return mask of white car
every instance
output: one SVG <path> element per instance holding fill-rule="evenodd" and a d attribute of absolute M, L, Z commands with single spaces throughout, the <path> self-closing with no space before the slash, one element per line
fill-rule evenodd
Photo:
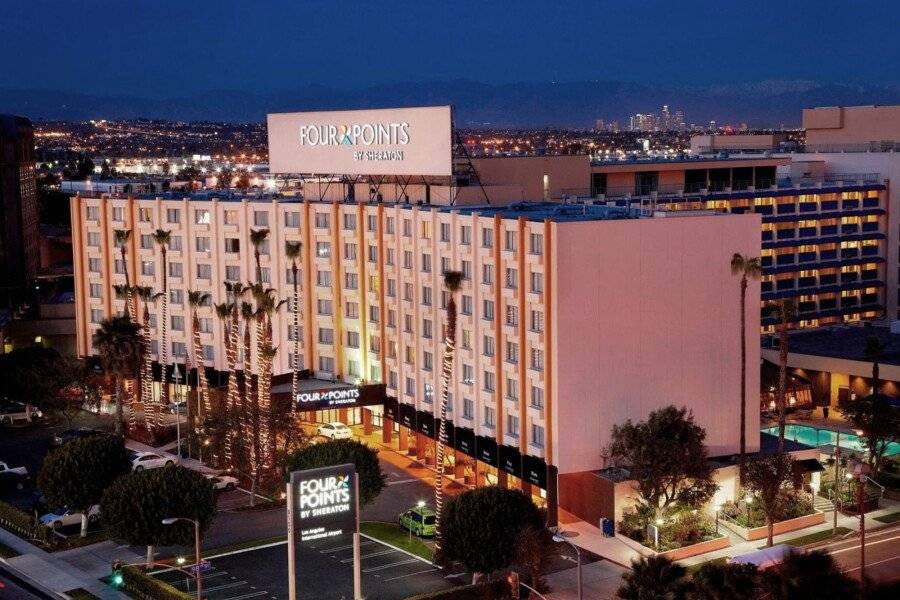
<path fill-rule="evenodd" d="M 138 452 L 132 460 L 133 471 L 137 472 L 147 469 L 151 469 L 169 466 L 174 464 L 178 460 L 174 457 L 169 457 L 149 452 Z"/>
<path fill-rule="evenodd" d="M 228 491 L 236 489 L 239 483 L 238 479 L 232 476 L 223 474 L 219 475 L 209 473 L 204 476 L 211 481 L 215 490 L 223 490 Z"/>
<path fill-rule="evenodd" d="M 40 522 L 54 529 L 58 529 L 63 527 L 81 524 L 82 514 L 71 509 L 58 509 L 54 512 L 48 513 L 40 517 Z M 88 519 L 89 523 L 96 523 L 99 518 L 99 505 L 93 505 L 88 512 Z"/>
<path fill-rule="evenodd" d="M 333 422 L 329 423 L 320 424 L 317 429 L 317 435 L 333 440 L 344 439 L 352 439 L 352 430 L 345 424 L 338 422 Z"/>

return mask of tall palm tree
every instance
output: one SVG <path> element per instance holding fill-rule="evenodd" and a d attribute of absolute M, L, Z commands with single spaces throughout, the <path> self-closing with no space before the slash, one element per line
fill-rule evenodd
<path fill-rule="evenodd" d="M 240 305 L 240 314 L 244 323 L 243 340 L 243 376 L 244 380 L 243 393 L 241 401 L 241 419 L 243 424 L 242 429 L 244 436 L 249 436 L 249 443 L 245 442 L 244 460 L 250 472 L 255 472 L 259 454 L 258 408 L 253 387 L 251 347 L 251 323 L 255 321 L 255 310 L 250 302 L 242 301 Z"/>
<path fill-rule="evenodd" d="M 232 445 L 234 428 L 236 424 L 232 423 L 232 414 L 239 400 L 235 371 L 236 351 L 234 340 L 232 339 L 231 324 L 232 304 L 226 303 L 215 304 L 215 311 L 218 318 L 222 321 L 224 333 L 223 337 L 226 351 L 226 364 L 228 371 L 228 380 L 226 397 L 221 410 L 222 429 L 224 433 L 222 443 L 223 466 L 232 466 Z M 230 293 L 230 283 L 226 282 L 226 290 Z"/>
<path fill-rule="evenodd" d="M 126 303 L 126 312 L 133 321 L 137 322 L 136 306 L 134 301 L 128 268 L 127 255 L 127 246 L 132 234 L 132 229 L 118 229 L 114 231 L 114 243 L 120 250 L 121 258 L 123 266 L 123 271 L 125 279 L 125 286 L 127 293 L 125 297 Z"/>
<path fill-rule="evenodd" d="M 133 430 L 136 425 L 136 412 L 135 408 L 136 396 L 134 392 L 134 381 L 128 378 L 123 384 L 124 397 L 123 402 L 127 402 L 129 406 L 128 424 L 129 430 Z M 131 314 L 133 310 L 131 306 L 131 301 L 134 291 L 129 285 L 113 285 L 114 292 L 117 298 L 125 301 L 125 310 L 124 315 L 134 323 L 137 323 L 136 318 Z"/>
<path fill-rule="evenodd" d="M 441 538 L 439 533 L 442 510 L 444 463 L 445 447 L 448 441 L 447 436 L 446 422 L 449 399 L 449 388 L 454 366 L 455 346 L 457 323 L 457 312 L 455 299 L 456 293 L 460 290 L 464 275 L 459 271 L 445 271 L 443 275 L 444 286 L 448 294 L 444 342 L 445 346 L 442 361 L 440 421 L 436 449 L 436 464 L 437 474 L 435 480 L 435 509 L 436 535 L 435 540 L 436 552 L 440 550 Z"/>
<path fill-rule="evenodd" d="M 200 323 L 198 313 L 199 308 L 210 300 L 210 294 L 200 291 L 188 290 L 188 302 L 192 313 L 192 345 L 194 364 L 198 374 L 199 386 L 197 403 L 198 409 L 198 419 L 201 424 L 204 418 L 210 415 L 209 386 L 204 365 L 203 350 L 200 333 Z"/>
<path fill-rule="evenodd" d="M 164 408 L 168 403 L 168 299 L 167 276 L 167 251 L 172 233 L 168 230 L 157 229 L 153 235 L 155 242 L 159 245 L 162 259 L 162 305 L 161 309 L 159 361 L 161 366 L 160 393 L 159 405 Z M 152 426 L 162 427 L 162 410 L 156 411 L 156 418 Z"/>
<path fill-rule="evenodd" d="M 93 344 L 99 354 L 101 362 L 107 374 L 114 378 L 116 410 L 115 430 L 117 435 L 123 435 L 123 384 L 126 379 L 135 377 L 139 368 L 141 347 L 139 336 L 139 326 L 127 317 L 121 316 L 115 316 L 102 321 L 99 328 L 93 337 Z"/>
<path fill-rule="evenodd" d="M 872 362 L 872 394 L 878 394 L 880 389 L 880 360 L 884 354 L 886 347 L 885 343 L 875 335 L 867 337 L 864 353 L 866 359 Z"/>
<path fill-rule="evenodd" d="M 285 241 L 285 257 L 291 261 L 292 282 L 293 292 L 291 306 L 294 338 L 293 343 L 293 357 L 291 367 L 292 371 L 291 394 L 291 409 L 293 413 L 296 404 L 296 400 L 299 389 L 299 371 L 300 367 L 299 360 L 300 337 L 299 320 L 299 292 L 298 269 L 297 261 L 301 254 L 302 250 L 302 242 L 297 242 Z"/>
<path fill-rule="evenodd" d="M 739 473 L 743 472 L 746 459 L 746 392 L 747 358 L 746 323 L 746 291 L 750 279 L 759 279 L 761 275 L 761 266 L 759 257 L 748 257 L 734 252 L 730 264 L 732 274 L 740 276 L 740 337 L 741 341 L 740 414 L 740 424 Z"/>
<path fill-rule="evenodd" d="M 153 383 L 150 325 L 150 314 L 149 307 L 151 302 L 155 302 L 162 294 L 156 294 L 151 286 L 135 286 L 135 293 L 143 303 L 143 324 L 141 329 L 142 345 L 142 362 L 140 371 L 141 389 L 141 401 L 144 411 L 144 426 L 149 428 L 151 423 L 156 416 L 154 411 L 158 408 L 153 399 Z"/>
<path fill-rule="evenodd" d="M 272 434 L 271 394 L 272 364 L 274 353 L 271 342 L 272 332 L 271 320 L 273 315 L 282 305 L 274 295 L 274 290 L 263 288 L 260 284 L 256 284 L 251 287 L 256 305 L 256 343 L 257 361 L 256 365 L 258 425 L 260 440 L 260 459 L 257 467 L 265 472 L 273 468 L 275 440 Z"/>
<path fill-rule="evenodd" d="M 779 423 L 778 452 L 784 453 L 785 415 L 785 400 L 787 380 L 787 366 L 789 337 L 788 333 L 790 329 L 792 320 L 796 312 L 794 302 L 790 299 L 782 299 L 771 308 L 779 320 L 777 328 L 779 335 L 779 370 L 778 395 L 776 399 Z"/>
<path fill-rule="evenodd" d="M 260 251 L 260 247 L 266 240 L 269 234 L 269 230 L 264 228 L 265 229 L 251 230 L 250 235 L 250 242 L 254 249 L 254 255 L 256 270 L 256 283 L 261 285 L 262 281 Z"/>

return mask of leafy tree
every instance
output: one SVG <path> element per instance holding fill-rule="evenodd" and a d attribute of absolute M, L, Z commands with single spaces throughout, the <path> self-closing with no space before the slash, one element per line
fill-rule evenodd
<path fill-rule="evenodd" d="M 351 463 L 355 465 L 359 481 L 359 502 L 361 506 L 371 503 L 378 496 L 385 486 L 386 477 L 381 468 L 377 455 L 377 451 L 366 445 L 355 440 L 331 440 L 299 449 L 289 456 L 286 462 L 286 475 L 294 471 Z"/>
<path fill-rule="evenodd" d="M 73 381 L 73 366 L 70 361 L 62 357 L 56 350 L 39 346 L 29 346 L 16 349 L 9 353 L 0 355 L 0 395 L 46 410 L 62 410 L 60 392 Z"/>
<path fill-rule="evenodd" d="M 841 401 L 840 407 L 844 416 L 852 425 L 856 429 L 862 431 L 861 440 L 865 445 L 867 450 L 866 459 L 873 472 L 873 479 L 880 472 L 888 446 L 892 443 L 900 441 L 900 408 L 892 405 L 888 397 L 878 392 L 861 399 Z"/>
<path fill-rule="evenodd" d="M 660 515 L 699 507 L 711 497 L 717 488 L 704 446 L 705 430 L 694 423 L 692 413 L 683 407 L 668 406 L 650 413 L 646 421 L 633 423 L 629 420 L 623 425 L 613 427 L 612 438 L 608 451 L 614 463 L 629 468 L 630 478 L 636 482 L 640 514 L 644 517 L 645 525 Z"/>
<path fill-rule="evenodd" d="M 543 576 L 549 567 L 553 549 L 553 537 L 548 529 L 529 526 L 521 530 L 514 548 L 514 561 L 517 565 L 528 573 L 531 586 L 539 592 L 546 591 L 547 586 Z"/>
<path fill-rule="evenodd" d="M 623 574 L 624 583 L 617 592 L 617 597 L 626 600 L 684 600 L 687 596 L 689 585 L 686 576 L 686 569 L 680 565 L 663 556 L 655 555 L 648 557 L 643 557 L 636 561 L 632 561 L 632 570 Z"/>
<path fill-rule="evenodd" d="M 691 585 L 688 594 L 688 600 L 755 600 L 760 594 L 756 566 L 736 563 L 721 563 L 707 562 L 692 577 Z"/>
<path fill-rule="evenodd" d="M 763 591 L 763 597 L 767 600 L 844 600 L 857 596 L 857 583 L 841 571 L 832 556 L 822 551 L 812 551 L 805 553 L 792 553 L 779 565 L 766 569 L 760 573 L 760 580 Z"/>
<path fill-rule="evenodd" d="M 445 505 L 444 518 L 441 523 L 442 554 L 439 559 L 460 562 L 472 573 L 489 573 L 508 566 L 514 561 L 516 545 L 522 531 L 529 527 L 541 529 L 545 526 L 545 514 L 524 494 L 519 491 L 491 486 L 470 490 L 450 499 Z"/>
<path fill-rule="evenodd" d="M 123 397 L 125 380 L 135 378 L 139 370 L 141 353 L 140 326 L 132 321 L 128 316 L 116 316 L 102 321 L 99 328 L 93 336 L 93 344 L 99 353 L 101 362 L 105 371 L 114 379 L 115 385 L 116 418 L 115 425 L 117 435 L 121 435 L 123 427 Z"/>
<path fill-rule="evenodd" d="M 786 454 L 776 454 L 752 460 L 745 465 L 742 479 L 744 486 L 758 498 L 762 510 L 766 517 L 768 531 L 767 538 L 767 546 L 772 546 L 774 523 L 779 519 L 789 492 L 784 488 L 792 482 L 793 466 L 793 460 L 791 456 Z"/>
<path fill-rule="evenodd" d="M 741 349 L 740 372 L 740 432 L 739 465 L 741 474 L 746 458 L 746 383 L 747 361 L 746 318 L 746 295 L 749 279 L 760 279 L 762 271 L 759 257 L 752 257 L 744 256 L 738 253 L 734 253 L 730 262 L 732 275 L 740 276 L 740 331 Z"/>
<path fill-rule="evenodd" d="M 99 436 L 75 440 L 61 448 L 48 454 L 45 458 L 37 479 L 38 486 L 46 498 L 48 505 L 56 507 L 64 506 L 82 512 L 81 536 L 86 537 L 88 524 L 88 512 L 90 507 L 100 502 L 104 492 L 116 479 L 130 471 L 131 464 L 122 439 L 118 437 L 108 436 Z"/>
<path fill-rule="evenodd" d="M 194 545 L 194 530 L 190 523 L 180 522 L 170 525 L 163 525 L 162 519 L 176 517 L 195 519 L 200 522 L 201 534 L 208 529 L 216 513 L 216 504 L 214 490 L 209 480 L 199 473 L 180 466 L 171 466 L 162 468 L 140 471 L 118 478 L 103 494 L 101 502 L 101 519 L 110 537 L 131 545 L 142 545 L 148 547 L 147 560 L 148 566 L 152 566 L 155 545 Z"/>

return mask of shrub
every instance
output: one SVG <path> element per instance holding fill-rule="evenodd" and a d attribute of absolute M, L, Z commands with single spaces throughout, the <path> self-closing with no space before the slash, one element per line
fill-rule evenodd
<path fill-rule="evenodd" d="M 193 600 L 193 596 L 177 589 L 165 582 L 148 575 L 144 570 L 136 566 L 126 566 L 121 569 L 123 580 L 123 588 L 132 597 L 141 600 Z"/>
<path fill-rule="evenodd" d="M 749 506 L 742 502 L 736 503 L 732 501 L 723 504 L 721 514 L 741 526 L 747 528 L 761 527 L 766 525 L 766 515 L 759 503 L 755 502 Z M 804 496 L 786 490 L 782 492 L 783 496 L 779 503 L 780 509 L 776 522 L 783 521 L 814 513 L 812 502 Z"/>
<path fill-rule="evenodd" d="M 285 467 L 287 476 L 294 471 L 344 464 L 354 464 L 359 480 L 359 503 L 361 507 L 373 501 L 383 489 L 386 483 L 386 477 L 382 471 L 377 455 L 377 451 L 362 443 L 354 440 L 332 440 L 304 447 L 296 451 L 287 458 Z"/>
<path fill-rule="evenodd" d="M 5 502 L 0 502 L 0 527 L 27 539 L 34 539 L 48 546 L 53 541 L 52 532 L 50 528 L 36 521 L 32 516 Z"/>
<path fill-rule="evenodd" d="M 706 515 L 700 512 L 684 511 L 659 526 L 659 552 L 664 552 L 716 538 L 715 528 Z M 636 510 L 631 510 L 623 513 L 623 519 L 617 524 L 620 533 L 648 547 L 653 548 L 655 540 L 648 537 L 646 529 L 643 524 L 645 518 Z"/>

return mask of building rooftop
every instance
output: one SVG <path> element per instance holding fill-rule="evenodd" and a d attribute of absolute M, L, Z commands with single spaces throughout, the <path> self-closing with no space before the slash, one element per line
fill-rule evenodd
<path fill-rule="evenodd" d="M 805 331 L 791 332 L 789 338 L 789 352 L 794 353 L 821 356 L 864 362 L 869 362 L 865 355 L 866 340 L 874 335 L 885 344 L 885 351 L 879 362 L 883 364 L 900 365 L 900 334 L 891 332 L 890 328 L 879 326 L 838 326 Z"/>
<path fill-rule="evenodd" d="M 726 161 L 734 163 L 747 162 L 758 162 L 762 160 L 771 161 L 772 165 L 784 164 L 788 161 L 783 157 L 771 157 L 760 155 L 748 156 L 744 155 L 738 156 L 730 156 L 726 151 L 718 154 L 706 155 L 696 155 L 680 154 L 668 156 L 664 155 L 647 157 L 631 156 L 624 158 L 615 157 L 605 158 L 593 158 L 591 164 L 597 166 L 619 166 L 636 164 L 643 165 L 675 164 L 690 163 L 719 162 Z"/>
<path fill-rule="evenodd" d="M 523 218 L 530 221 L 543 221 L 548 219 L 555 222 L 573 222 L 603 220 L 637 219 L 642 215 L 638 209 L 626 207 L 614 207 L 592 204 L 564 204 L 557 202 L 516 202 L 508 205 L 474 205 L 438 207 L 439 212 L 455 212 L 465 215 L 476 213 L 480 216 L 491 217 L 498 215 L 503 218 L 514 219 Z"/>

